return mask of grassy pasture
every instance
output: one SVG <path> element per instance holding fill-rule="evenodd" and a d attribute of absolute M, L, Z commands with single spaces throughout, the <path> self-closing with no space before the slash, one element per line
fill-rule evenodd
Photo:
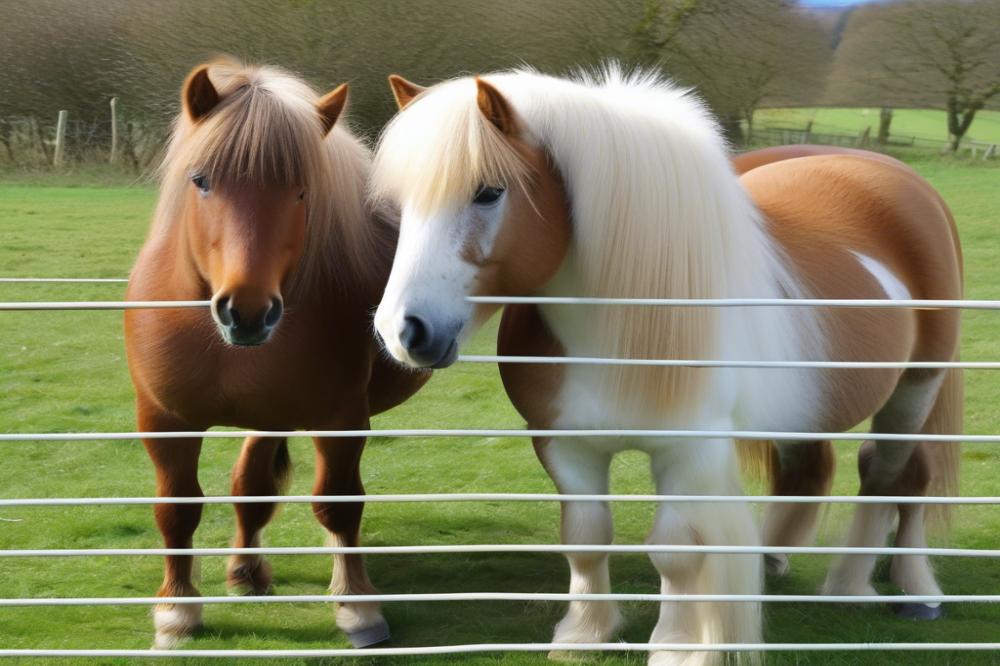
<path fill-rule="evenodd" d="M 131 390 L 124 360 L 120 312 L 0 313 L 0 432 L 132 430 Z M 156 192 L 146 187 L 55 187 L 23 181 L 0 185 L 0 276 L 124 277 L 143 236 Z M 524 439 L 380 439 L 371 442 L 362 466 L 370 493 L 479 491 L 548 492 L 554 490 Z M 0 497 L 151 495 L 153 468 L 136 442 L 0 443 Z M 365 544 L 557 543 L 558 507 L 550 503 L 369 504 L 364 525 Z M 929 624 L 899 621 L 881 606 L 773 604 L 766 609 L 768 642 L 904 641 L 1000 641 L 1000 609 L 984 604 L 951 605 L 944 620 Z M 561 556 L 540 554 L 448 555 L 369 557 L 370 576 L 382 592 L 484 591 L 565 592 L 569 574 Z M 395 645 L 547 641 L 563 609 L 559 603 L 429 602 L 386 605 Z M 955 212 L 964 240 L 969 298 L 1000 298 L 1000 168 L 930 159 L 914 164 L 942 193 Z M 0 508 L 0 548 L 156 547 L 161 543 L 149 507 Z M 163 574 L 159 557 L 0 559 L 2 597 L 141 596 L 153 594 Z M 147 648 L 151 641 L 151 620 L 145 607 L 0 609 L 0 646 L 11 648 Z M 327 607 L 318 604 L 207 606 L 205 631 L 186 645 L 192 648 L 318 648 L 347 646 Z M 518 427 L 521 421 L 506 402 L 495 366 L 462 365 L 438 374 L 412 401 L 375 420 L 374 427 Z M 990 654 L 816 654 L 771 656 L 774 664 L 994 664 L 1000 657 Z M 936 562 L 943 588 L 950 593 L 1000 593 L 1000 561 L 942 558 Z M 967 374 L 967 431 L 975 433 L 1000 433 L 1000 377 L 987 370 Z M 1000 507 L 961 508 L 950 536 L 936 536 L 933 544 L 975 548 L 998 548 Z M 327 557 L 273 557 L 278 594 L 323 593 L 330 574 Z M 1000 447 L 973 444 L 964 450 L 963 495 L 1000 495 Z M 305 505 L 288 505 L 267 531 L 267 545 L 322 545 L 324 536 Z M 0 300 L 112 299 L 121 296 L 121 286 L 0 286 Z M 968 360 L 997 360 L 999 313 L 970 313 L 965 321 L 963 357 Z M 206 494 L 226 494 L 238 441 L 210 439 L 204 447 L 201 477 Z M 614 591 L 656 592 L 659 578 L 644 555 L 612 557 Z M 815 593 L 822 581 L 828 557 L 799 556 L 789 578 L 767 581 L 770 593 Z M 195 541 L 198 546 L 227 546 L 235 526 L 231 506 L 208 506 Z M 644 456 L 626 453 L 615 462 L 612 492 L 652 492 Z M 624 504 L 615 506 L 617 543 L 641 543 L 653 515 L 650 505 Z M 627 604 L 623 640 L 646 641 L 658 614 L 654 604 Z M 406 663 L 543 664 L 543 655 L 487 655 L 397 660 Z M 295 472 L 290 493 L 307 494 L 313 471 L 309 441 L 291 441 Z M 856 492 L 853 444 L 840 443 L 836 493 Z M 223 558 L 202 559 L 202 594 L 224 594 Z M 818 543 L 838 544 L 850 510 L 834 506 L 825 519 Z M 472 343 L 471 353 L 492 353 L 493 329 L 489 327 Z M 598 656 L 604 664 L 644 664 L 644 654 Z M 880 581 L 879 592 L 893 593 L 892 585 Z M 123 660 L 94 660 L 80 663 L 119 663 Z"/>
<path fill-rule="evenodd" d="M 871 126 L 873 136 L 877 133 L 879 124 L 879 108 L 827 108 L 795 108 L 761 109 L 754 114 L 754 126 L 804 127 L 809 121 L 813 122 L 812 130 L 818 133 L 856 134 Z M 918 138 L 945 141 L 948 137 L 945 111 L 930 109 L 895 109 L 890 132 L 894 139 L 902 140 L 914 136 Z M 978 113 L 965 139 L 995 143 L 1000 142 L 1000 111 L 985 110 Z"/>

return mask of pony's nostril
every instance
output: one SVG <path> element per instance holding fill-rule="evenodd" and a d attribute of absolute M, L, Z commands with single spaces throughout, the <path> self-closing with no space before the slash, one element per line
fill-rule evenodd
<path fill-rule="evenodd" d="M 240 326 L 241 320 L 239 313 L 235 308 L 229 307 L 228 309 L 229 317 L 230 321 L 228 325 L 232 328 L 237 328 Z"/>
<path fill-rule="evenodd" d="M 230 297 L 226 296 L 218 299 L 215 304 L 215 312 L 218 319 L 223 325 L 229 327 L 234 325 L 233 312 L 230 306 L 231 301 Z"/>
<path fill-rule="evenodd" d="M 282 316 L 283 308 L 282 301 L 277 298 L 272 298 L 271 306 L 265 316 L 264 320 L 265 326 L 272 327 L 276 325 Z"/>
<path fill-rule="evenodd" d="M 414 315 L 409 315 L 404 318 L 403 327 L 399 337 L 401 343 L 407 350 L 412 351 L 418 350 L 427 345 L 431 338 L 432 332 L 430 324 L 422 318 Z"/>

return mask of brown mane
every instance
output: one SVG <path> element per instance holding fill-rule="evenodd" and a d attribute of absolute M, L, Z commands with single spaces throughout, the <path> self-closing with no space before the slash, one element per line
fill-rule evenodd
<path fill-rule="evenodd" d="M 212 62 L 209 74 L 223 101 L 204 118 L 194 123 L 183 113 L 179 114 L 160 169 L 161 193 L 150 234 L 166 234 L 172 229 L 184 205 L 184 193 L 194 172 L 217 182 L 241 183 L 263 188 L 302 187 L 306 188 L 309 218 L 306 245 L 289 293 L 331 280 L 341 285 L 355 283 L 351 275 L 369 278 L 371 254 L 385 248 L 381 236 L 371 223 L 372 214 L 365 204 L 364 194 L 371 158 L 368 148 L 339 122 L 322 141 L 321 120 L 314 105 L 320 97 L 308 84 L 282 69 L 269 66 L 248 66 L 227 58 Z"/>

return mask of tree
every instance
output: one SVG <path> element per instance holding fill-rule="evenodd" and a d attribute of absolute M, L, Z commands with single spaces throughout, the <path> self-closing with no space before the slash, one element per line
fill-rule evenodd
<path fill-rule="evenodd" d="M 941 108 L 947 112 L 947 127 L 951 150 L 958 150 L 978 111 L 1000 99 L 1000 4 L 994 0 L 908 0 L 858 9 L 853 13 L 837 52 L 827 100 L 833 103 L 867 103 L 881 107 L 900 106 Z"/>
<path fill-rule="evenodd" d="M 822 91 L 827 66 L 832 56 L 828 34 L 814 16 L 801 12 L 788 0 L 744 0 L 738 3 L 725 0 L 622 0 L 608 4 L 609 12 L 600 29 L 583 30 L 600 36 L 594 38 L 594 51 L 620 58 L 626 62 L 661 69 L 683 84 L 694 86 L 713 108 L 732 143 L 741 144 L 750 138 L 742 135 L 743 123 L 752 132 L 754 112 L 764 103 L 802 105 L 813 103 Z"/>

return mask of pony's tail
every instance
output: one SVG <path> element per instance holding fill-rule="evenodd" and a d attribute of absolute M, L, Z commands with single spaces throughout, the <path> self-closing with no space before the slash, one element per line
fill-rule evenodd
<path fill-rule="evenodd" d="M 763 481 L 771 484 L 777 473 L 777 455 L 774 442 L 767 440 L 735 440 L 735 446 L 741 472 L 745 476 L 757 481 Z"/>
<path fill-rule="evenodd" d="M 939 434 L 962 433 L 964 408 L 964 382 L 962 369 L 947 369 L 943 383 L 930 413 L 922 429 L 922 434 Z M 923 447 L 931 474 L 927 494 L 931 496 L 954 496 L 958 494 L 961 451 L 961 441 L 923 443 Z M 929 521 L 941 524 L 946 528 L 950 527 L 951 510 L 949 505 L 938 504 L 929 506 L 926 514 Z M 957 353 L 954 360 L 958 360 Z"/>
<path fill-rule="evenodd" d="M 285 494 L 291 482 L 291 477 L 292 465 L 287 440 L 285 438 L 279 445 L 275 452 L 272 471 L 277 490 L 277 494 Z"/>

